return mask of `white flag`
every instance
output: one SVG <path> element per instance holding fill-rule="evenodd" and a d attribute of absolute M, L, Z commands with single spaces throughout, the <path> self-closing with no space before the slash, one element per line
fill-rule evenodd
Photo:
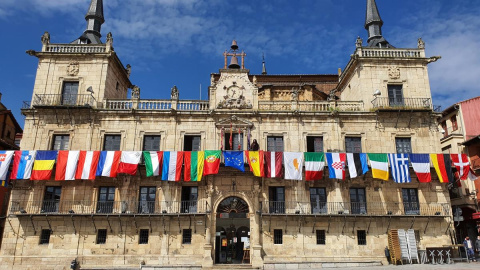
<path fill-rule="evenodd" d="M 285 179 L 298 180 L 302 180 L 302 175 L 304 159 L 304 154 L 301 152 L 284 152 L 285 174 Z"/>

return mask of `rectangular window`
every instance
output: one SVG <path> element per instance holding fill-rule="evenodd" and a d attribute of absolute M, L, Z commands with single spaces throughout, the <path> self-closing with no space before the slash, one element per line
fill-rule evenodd
<path fill-rule="evenodd" d="M 311 213 L 314 214 L 323 213 L 327 213 L 327 199 L 326 192 L 325 188 L 310 188 L 310 193 Z"/>
<path fill-rule="evenodd" d="M 325 245 L 326 243 L 326 237 L 325 230 L 316 230 L 316 235 L 317 245 Z"/>
<path fill-rule="evenodd" d="M 201 149 L 201 136 L 199 135 L 187 135 L 185 136 L 184 137 L 184 151 L 200 151 Z"/>
<path fill-rule="evenodd" d="M 414 215 L 419 215 L 420 213 L 418 195 L 418 190 L 415 188 L 403 188 L 402 191 L 402 195 L 405 213 L 405 214 Z"/>
<path fill-rule="evenodd" d="M 156 187 L 140 187 L 139 202 L 139 206 L 138 213 L 144 214 L 148 213 L 150 214 L 155 212 L 155 207 L 156 191 Z"/>
<path fill-rule="evenodd" d="M 39 244 L 41 245 L 45 244 L 49 244 L 49 242 L 51 234 L 51 230 L 49 229 L 42 229 L 41 233 L 40 238 Z"/>
<path fill-rule="evenodd" d="M 105 244 L 106 242 L 107 234 L 107 230 L 105 229 L 98 229 L 97 233 L 96 244 Z"/>
<path fill-rule="evenodd" d="M 100 186 L 99 191 L 97 206 L 97 213 L 112 213 L 114 205 L 115 193 L 116 188 L 114 187 L 101 187 Z"/>
<path fill-rule="evenodd" d="M 366 198 L 365 189 L 363 188 L 350 188 L 350 192 L 351 210 L 352 214 L 365 214 L 367 213 L 366 202 Z"/>
<path fill-rule="evenodd" d="M 283 187 L 269 187 L 269 213 L 285 213 L 285 188 Z"/>
<path fill-rule="evenodd" d="M 42 213 L 54 213 L 58 212 L 61 194 L 61 187 L 57 186 L 53 187 L 48 185 L 45 189 L 44 196 L 42 204 Z"/>
<path fill-rule="evenodd" d="M 182 242 L 182 244 L 191 244 L 192 240 L 192 230 L 190 229 L 183 229 Z"/>
<path fill-rule="evenodd" d="M 452 131 L 454 131 L 458 130 L 458 128 L 457 119 L 455 115 L 451 117 L 452 127 Z"/>
<path fill-rule="evenodd" d="M 52 145 L 52 150 L 69 150 L 69 135 L 54 135 Z"/>
<path fill-rule="evenodd" d="M 367 243 L 366 235 L 366 231 L 364 230 L 357 230 L 357 235 L 358 245 L 366 245 Z"/>
<path fill-rule="evenodd" d="M 361 137 L 345 137 L 345 147 L 346 153 L 360 153 L 362 152 L 361 141 Z"/>
<path fill-rule="evenodd" d="M 388 90 L 389 106 L 391 107 L 404 106 L 403 90 L 403 86 L 401 85 L 388 85 Z"/>
<path fill-rule="evenodd" d="M 118 151 L 120 150 L 121 142 L 121 135 L 105 135 L 103 151 Z"/>
<path fill-rule="evenodd" d="M 307 136 L 307 152 L 323 152 L 323 137 L 315 136 Z"/>
<path fill-rule="evenodd" d="M 283 244 L 283 231 L 280 229 L 275 229 L 274 232 L 274 244 Z"/>
<path fill-rule="evenodd" d="M 160 149 L 160 142 L 161 136 L 157 135 L 146 135 L 145 137 L 144 135 L 143 147 L 143 151 L 159 151 Z"/>
<path fill-rule="evenodd" d="M 446 121 L 443 121 L 441 124 L 443 131 L 443 136 L 446 137 L 448 136 L 448 131 Z"/>
<path fill-rule="evenodd" d="M 409 138 L 395 138 L 396 146 L 396 152 L 399 153 L 403 153 L 405 154 L 412 153 L 411 146 L 411 139 Z"/>
<path fill-rule="evenodd" d="M 194 186 L 183 186 L 182 188 L 181 213 L 197 213 L 198 190 L 198 187 Z"/>
<path fill-rule="evenodd" d="M 230 133 L 225 133 L 225 139 L 224 146 L 225 150 L 234 150 L 236 151 L 243 150 L 243 133 L 237 134 L 239 133 L 233 133 L 232 136 L 232 147 L 230 147 Z"/>
<path fill-rule="evenodd" d="M 267 151 L 274 152 L 284 152 L 284 148 L 283 137 L 281 136 L 268 136 L 267 139 Z"/>
<path fill-rule="evenodd" d="M 149 230 L 147 229 L 140 229 L 139 236 L 139 244 L 148 244 L 149 236 Z"/>
<path fill-rule="evenodd" d="M 64 82 L 63 85 L 61 100 L 61 105 L 76 105 L 77 101 L 78 92 L 79 82 Z"/>

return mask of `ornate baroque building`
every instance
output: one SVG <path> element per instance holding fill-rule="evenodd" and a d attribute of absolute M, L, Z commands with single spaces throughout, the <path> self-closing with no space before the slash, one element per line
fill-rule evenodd
<path fill-rule="evenodd" d="M 158 265 L 192 269 L 214 267 L 226 263 L 250 265 L 254 268 L 263 268 L 338 265 L 377 265 L 387 263 L 384 250 L 388 243 L 388 231 L 392 229 L 414 229 L 419 248 L 451 244 L 451 217 L 449 194 L 445 184 L 440 184 L 434 172 L 432 183 L 419 183 L 412 170 L 412 182 L 403 184 L 373 179 L 370 170 L 366 175 L 341 181 L 329 178 L 327 169 L 323 180 L 309 182 L 255 177 L 248 170 L 244 173 L 222 165 L 217 175 L 208 175 L 199 182 L 163 182 L 160 177 L 146 177 L 143 166 L 135 176 L 120 174 L 117 178 L 98 177 L 93 181 L 38 181 L 20 180 L 14 181 L 0 258 L 2 268 L 27 269 L 40 265 L 52 269 L 66 269 L 74 258 L 81 269 L 97 268 L 108 269 L 123 267 L 153 269 Z M 354 52 L 343 71 L 333 75 L 272 75 L 263 70 L 262 74 L 250 74 L 244 63 L 245 56 L 234 42 L 225 56 L 225 66 L 211 76 L 208 101 L 179 100 L 178 89 L 173 88 L 170 100 L 142 100 L 140 89 L 129 80 L 131 68 L 123 65 L 113 48 L 113 39 L 110 32 L 102 44 L 100 30 L 104 21 L 102 0 L 92 0 L 87 16 L 88 26 L 84 34 L 71 44 L 51 43 L 48 32 L 43 35 L 41 51 L 27 51 L 39 61 L 31 103 L 21 110 L 26 117 L 21 149 L 26 150 L 80 150 L 177 151 L 219 150 L 221 144 L 229 151 L 229 139 L 233 135 L 233 149 L 247 150 L 248 135 L 257 140 L 261 149 L 270 151 L 303 152 L 440 153 L 440 135 L 436 121 L 438 114 L 433 110 L 427 66 L 439 57 L 425 57 L 425 43 L 419 38 L 417 48 L 396 48 L 382 37 L 381 28 L 383 24 L 374 0 L 368 0 L 365 27 L 368 31 L 367 43 L 357 38 Z"/>

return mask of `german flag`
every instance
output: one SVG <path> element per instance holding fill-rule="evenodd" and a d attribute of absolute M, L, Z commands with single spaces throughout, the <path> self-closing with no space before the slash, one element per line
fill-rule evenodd
<path fill-rule="evenodd" d="M 50 180 L 57 155 L 57 151 L 37 151 L 30 180 Z"/>

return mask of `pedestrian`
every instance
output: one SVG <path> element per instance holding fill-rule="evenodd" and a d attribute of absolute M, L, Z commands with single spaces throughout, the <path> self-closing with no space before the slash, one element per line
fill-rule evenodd
<path fill-rule="evenodd" d="M 478 236 L 477 237 L 477 238 L 475 242 L 475 248 L 477 252 L 477 254 L 478 252 L 480 257 L 480 235 Z"/>
<path fill-rule="evenodd" d="M 257 139 L 253 139 L 253 141 L 250 147 L 250 150 L 253 151 L 258 151 L 259 149 L 259 145 L 256 140 Z"/>
<path fill-rule="evenodd" d="M 464 241 L 463 244 L 466 250 L 467 255 L 468 259 L 472 260 L 472 261 L 476 262 L 475 256 L 473 248 L 472 242 L 469 237 L 470 236 L 467 236 Z"/>

